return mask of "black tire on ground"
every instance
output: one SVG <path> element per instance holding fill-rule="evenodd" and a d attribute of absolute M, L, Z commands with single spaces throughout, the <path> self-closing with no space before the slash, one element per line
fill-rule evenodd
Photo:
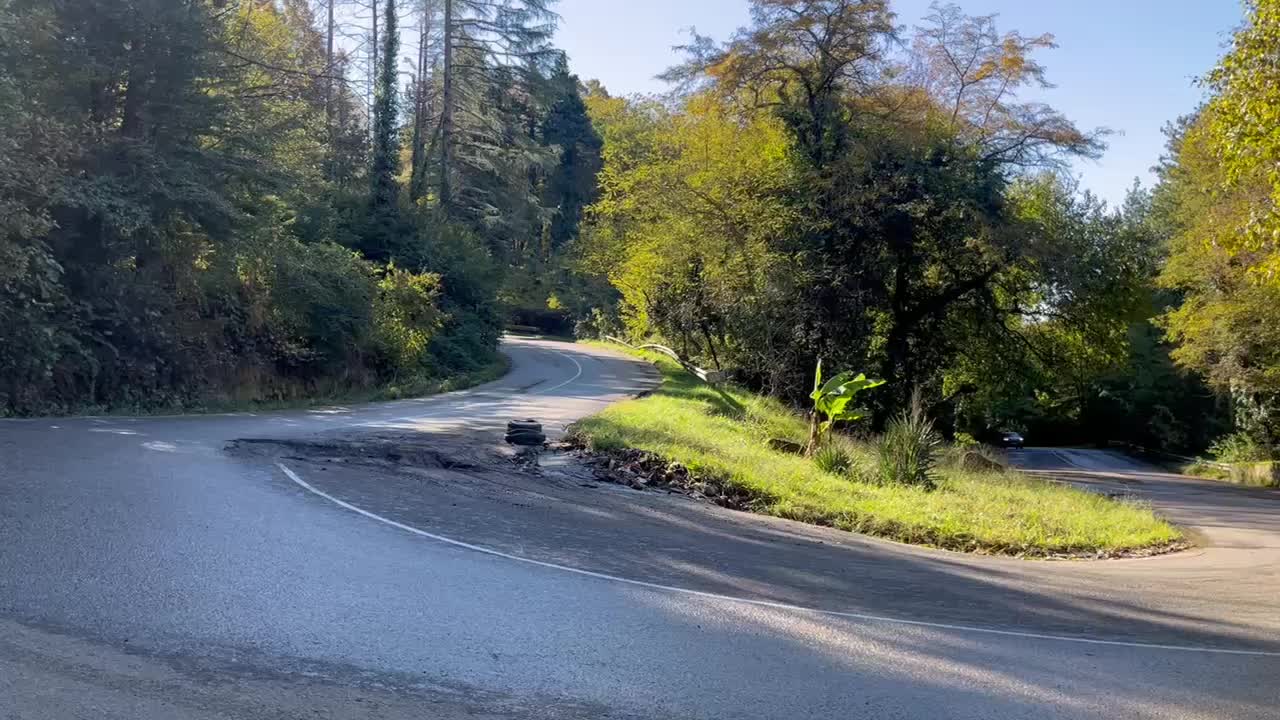
<path fill-rule="evenodd" d="M 506 442 L 511 444 L 525 446 L 534 446 L 546 444 L 547 439 L 545 434 L 539 431 L 520 431 L 508 432 L 505 437 Z"/>
<path fill-rule="evenodd" d="M 535 432 L 542 432 L 542 424 L 533 420 L 525 421 L 508 421 L 507 427 L 508 432 L 530 431 Z"/>

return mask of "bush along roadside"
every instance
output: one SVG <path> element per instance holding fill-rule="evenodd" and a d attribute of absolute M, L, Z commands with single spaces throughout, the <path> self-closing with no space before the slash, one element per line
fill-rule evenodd
<path fill-rule="evenodd" d="M 1115 499 L 1011 472 L 989 462 L 975 464 L 966 460 L 975 453 L 937 447 L 937 465 L 927 470 L 932 483 L 887 482 L 881 462 L 883 445 L 833 433 L 824 446 L 842 457 L 830 463 L 803 453 L 811 428 L 807 418 L 774 400 L 729 386 L 712 387 L 701 382 L 664 357 L 641 354 L 661 369 L 664 385 L 648 396 L 615 405 L 572 426 L 568 442 L 594 466 L 600 478 L 639 489 L 660 488 L 704 499 L 726 507 L 948 550 L 1042 558 L 1101 558 L 1152 555 L 1186 547 L 1182 534 L 1141 503 L 1127 499 Z"/>

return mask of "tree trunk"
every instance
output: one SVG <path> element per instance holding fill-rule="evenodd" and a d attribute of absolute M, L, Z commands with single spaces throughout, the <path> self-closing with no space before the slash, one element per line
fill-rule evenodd
<path fill-rule="evenodd" d="M 370 79 L 368 94 L 368 100 L 371 134 L 373 135 L 374 100 L 379 76 L 378 72 L 379 62 L 379 49 L 378 0 L 371 0 L 371 13 L 372 17 L 371 34 Z"/>
<path fill-rule="evenodd" d="M 335 8 L 336 0 L 328 0 L 327 7 L 326 52 L 326 77 L 325 103 L 327 127 L 332 136 L 333 128 L 334 108 L 333 104 L 334 92 L 334 80 L 335 64 L 334 50 L 336 25 L 335 16 Z"/>
<path fill-rule="evenodd" d="M 336 67 L 334 51 L 336 30 L 335 11 L 336 0 L 328 0 L 327 7 L 326 58 L 326 83 L 325 98 L 326 128 L 329 156 L 328 168 L 326 175 L 332 182 L 335 174 L 334 162 L 336 134 L 335 129 L 335 108 L 334 104 Z"/>
<path fill-rule="evenodd" d="M 410 202 L 416 202 L 422 195 L 426 159 L 424 155 L 426 115 L 427 108 L 426 99 L 427 84 L 426 73 L 430 25 L 431 3 L 424 0 L 422 7 L 422 17 L 418 53 L 415 98 L 415 113 L 413 129 L 410 192 Z"/>
<path fill-rule="evenodd" d="M 820 444 L 819 421 L 818 412 L 814 410 L 810 412 L 810 423 L 809 436 L 805 451 L 807 456 L 811 457 L 816 455 Z"/>
<path fill-rule="evenodd" d="M 453 55 L 454 25 L 454 0 L 444 0 L 444 58 L 441 117 L 441 160 L 439 190 L 439 205 L 442 212 L 447 216 L 452 202 L 450 176 L 454 138 L 454 79 L 455 68 Z"/>
<path fill-rule="evenodd" d="M 125 86 L 120 133 L 125 137 L 137 139 L 144 135 L 145 125 L 143 114 L 151 69 L 144 67 L 146 63 L 137 57 L 143 51 L 144 41 L 139 39 L 133 42 L 131 52 L 131 62 Z"/>
<path fill-rule="evenodd" d="M 718 354 L 715 347 L 713 336 L 707 323 L 705 321 L 700 323 L 700 327 L 708 346 L 709 352 L 713 361 L 716 370 L 723 370 Z"/>

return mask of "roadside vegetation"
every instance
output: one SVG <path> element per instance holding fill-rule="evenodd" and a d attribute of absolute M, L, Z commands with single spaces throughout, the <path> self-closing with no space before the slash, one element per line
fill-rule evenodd
<path fill-rule="evenodd" d="M 472 388 L 501 378 L 509 372 L 511 365 L 510 359 L 499 353 L 492 362 L 473 371 L 455 371 L 438 378 L 418 376 L 369 387 L 352 387 L 336 380 L 313 387 L 306 395 L 286 399 L 266 400 L 251 395 L 235 396 L 209 396 L 197 401 L 169 408 L 161 406 L 141 406 L 106 408 L 82 407 L 79 412 L 91 415 L 99 413 L 110 416 L 144 416 L 165 415 L 175 412 L 192 415 L 243 412 L 268 412 L 356 404 L 385 402 L 413 398 L 422 398 Z"/>
<path fill-rule="evenodd" d="M 417 394 L 491 375 L 502 326 L 529 303 L 543 311 L 560 277 L 551 257 L 576 235 L 583 206 L 593 198 L 600 142 L 586 114 L 577 81 L 550 40 L 557 22 L 548 0 L 371 0 L 358 15 L 342 0 L 213 1 L 209 0 L 0 0 L 0 416 L 96 412 L 166 412 L 235 407 L 268 407 Z"/>
<path fill-rule="evenodd" d="M 1280 463 L 1275 460 L 1276 454 L 1272 448 L 1260 444 L 1247 433 L 1234 433 L 1223 438 L 1210 447 L 1209 454 L 1212 460 L 1198 459 L 1187 464 L 1181 469 L 1184 474 L 1202 478 L 1219 480 L 1248 486 L 1280 488 Z"/>
<path fill-rule="evenodd" d="M 913 390 L 922 391 L 939 435 L 993 441 L 1006 431 L 1019 431 L 1033 444 L 1084 444 L 1120 441 L 1184 455 L 1200 454 L 1225 435 L 1276 459 L 1280 440 L 1280 177 L 1276 173 L 1280 64 L 1272 50 L 1280 25 L 1280 0 L 1251 0 L 1243 26 L 1218 67 L 1206 74 L 1207 103 L 1173 124 L 1155 188 L 1136 187 L 1114 206 L 1079 188 L 1069 168 L 1105 152 L 1108 130 L 1080 126 L 1056 108 L 1028 99 L 1050 83 L 1054 38 L 999 28 L 997 16 L 971 16 L 955 4 L 939 3 L 918 23 L 901 27 L 884 0 L 753 0 L 750 24 L 725 38 L 695 37 L 666 77 L 679 91 L 668 101 L 590 93 L 586 104 L 605 144 L 599 195 L 577 246 L 584 269 L 612 285 L 618 299 L 582 317 L 581 337 L 608 335 L 665 343 L 704 367 L 727 370 L 743 385 L 797 405 L 805 403 L 816 358 L 887 381 L 867 402 L 871 426 L 881 431 L 910 407 Z"/>
<path fill-rule="evenodd" d="M 931 468 L 903 456 L 919 446 L 921 428 L 905 428 L 898 439 L 855 439 L 835 432 L 813 458 L 802 452 L 809 434 L 809 420 L 777 400 L 730 386 L 715 387 L 702 383 L 664 355 L 638 353 L 661 368 L 664 384 L 650 396 L 621 403 L 574 425 L 572 436 L 592 452 L 607 453 L 627 449 L 639 450 L 686 467 L 691 475 L 711 478 L 750 498 L 750 509 L 759 513 L 907 542 L 961 551 L 1032 556 L 1118 554 L 1169 547 L 1181 539 L 1180 533 L 1141 503 L 1119 501 L 1011 472 L 962 470 L 964 449 L 949 445 L 933 447 Z"/>
<path fill-rule="evenodd" d="M 1172 122 L 1155 184 L 1110 205 L 1079 186 L 1071 168 L 1105 153 L 1109 130 L 1085 127 L 1039 98 L 1052 81 L 1053 36 L 1000 28 L 999 19 L 941 1 L 908 23 L 893 0 L 749 0 L 749 24 L 725 38 L 691 37 L 660 98 L 614 93 L 555 47 L 556 0 L 77 0 L 0 0 L 0 415 L 162 411 L 416 393 L 490 368 L 504 325 L 560 336 L 657 340 L 752 390 L 797 406 L 807 402 L 817 358 L 886 382 L 865 400 L 865 423 L 892 443 L 967 436 L 987 443 L 1012 430 L 1039 444 L 1120 441 L 1180 454 L 1280 460 L 1280 140 L 1274 130 L 1280 111 L 1280 0 L 1254 0 L 1220 63 L 1205 73 L 1206 103 Z M 921 464 L 889 454 L 879 461 L 927 486 Z M 914 392 L 922 393 L 929 427 L 911 420 Z M 829 467 L 846 461 L 827 449 Z"/>
<path fill-rule="evenodd" d="M 1275 460 L 1276 454 L 1273 449 L 1260 444 L 1247 433 L 1237 432 L 1221 438 L 1210 447 L 1205 455 L 1197 457 L 1189 457 L 1136 446 L 1128 446 L 1129 452 L 1170 471 L 1192 477 L 1213 480 L 1254 487 L 1280 488 L 1280 463 Z"/>

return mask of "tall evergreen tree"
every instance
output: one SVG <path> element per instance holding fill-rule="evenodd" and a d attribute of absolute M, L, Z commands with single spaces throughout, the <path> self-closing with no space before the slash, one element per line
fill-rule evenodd
<path fill-rule="evenodd" d="M 419 200 L 427 192 L 427 157 L 431 152 L 430 147 L 439 141 L 438 125 L 434 131 L 430 126 L 435 97 L 434 83 L 436 60 L 433 53 L 441 23 L 439 0 L 420 0 L 419 11 L 419 39 L 415 62 L 415 76 L 412 84 L 413 104 L 409 196 L 411 203 Z"/>
<path fill-rule="evenodd" d="M 513 98 L 532 95 L 534 79 L 552 68 L 560 53 L 549 44 L 558 19 L 552 10 L 555 0 L 443 0 L 443 55 L 440 133 L 437 163 L 437 189 L 439 205 L 446 215 L 475 220 L 492 216 L 493 202 L 484 202 L 488 194 L 464 183 L 468 171 L 514 170 L 513 183 L 528 183 L 520 162 L 512 163 L 511 141 L 522 139 L 508 134 L 499 111 L 510 106 L 504 102 L 492 103 L 503 95 Z"/>
<path fill-rule="evenodd" d="M 374 143 L 372 167 L 372 189 L 371 202 L 375 212 L 384 212 L 394 207 L 398 201 L 399 186 L 397 180 L 399 165 L 399 109 L 396 64 L 392 59 L 398 57 L 399 41 L 395 0 L 386 0 L 382 56 L 388 60 L 380 64 L 374 111 Z"/>
<path fill-rule="evenodd" d="M 543 248 L 544 259 L 577 237 L 584 209 L 598 198 L 597 177 L 603 165 L 602 155 L 603 143 L 592 124 L 580 91 L 578 78 L 568 72 L 567 62 L 562 59 L 550 83 L 553 93 L 552 104 L 542 124 L 541 139 L 544 145 L 559 148 L 559 159 L 546 181 L 543 197 L 544 206 L 554 213 L 546 234 L 548 247 Z"/>
<path fill-rule="evenodd" d="M 382 56 L 385 60 L 380 63 L 375 98 L 373 125 L 373 154 L 371 168 L 370 218 L 371 224 L 362 248 L 368 258 L 384 261 L 392 257 L 397 242 L 399 211 L 399 189 L 400 139 L 397 65 L 395 61 L 399 51 L 399 37 L 395 0 L 384 0 L 385 20 L 382 32 Z"/>

